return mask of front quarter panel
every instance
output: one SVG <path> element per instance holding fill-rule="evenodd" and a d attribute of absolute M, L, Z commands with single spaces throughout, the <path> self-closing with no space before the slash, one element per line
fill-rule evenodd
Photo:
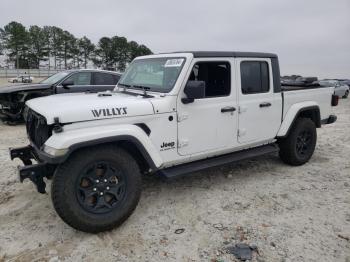
<path fill-rule="evenodd" d="M 111 143 L 114 139 L 116 141 L 121 140 L 117 137 L 123 137 L 127 136 L 132 138 L 137 139 L 144 148 L 149 155 L 153 162 L 156 167 L 160 167 L 162 164 L 162 159 L 154 146 L 149 138 L 143 130 L 139 127 L 134 125 L 123 125 L 103 126 L 105 127 L 98 126 L 87 128 L 82 128 L 74 130 L 70 130 L 59 133 L 54 133 L 44 144 L 55 149 L 70 149 L 79 144 L 91 142 L 95 140 L 106 139 L 110 138 Z"/>

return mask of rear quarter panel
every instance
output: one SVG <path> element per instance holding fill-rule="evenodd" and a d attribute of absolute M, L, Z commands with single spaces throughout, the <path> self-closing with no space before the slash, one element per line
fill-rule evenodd
<path fill-rule="evenodd" d="M 316 88 L 283 92 L 284 98 L 284 102 L 283 119 L 282 124 L 277 136 L 284 136 L 287 132 L 295 117 L 299 110 L 304 108 L 309 107 L 317 106 L 320 111 L 320 119 L 327 119 L 331 113 L 331 98 L 335 88 L 329 87 L 324 88 Z"/>
<path fill-rule="evenodd" d="M 322 119 L 328 118 L 331 112 L 331 98 L 335 88 L 329 87 L 319 88 L 309 89 L 290 91 L 284 92 L 284 107 L 283 118 L 285 117 L 292 105 L 299 103 L 306 102 L 312 102 L 318 105 L 320 110 L 321 118 Z"/>

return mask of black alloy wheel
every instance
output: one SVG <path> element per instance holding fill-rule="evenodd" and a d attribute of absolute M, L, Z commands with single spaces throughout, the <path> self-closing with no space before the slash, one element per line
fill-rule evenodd
<path fill-rule="evenodd" d="M 285 137 L 278 139 L 278 143 L 280 148 L 279 155 L 283 162 L 294 166 L 298 166 L 303 164 L 310 160 L 314 152 L 317 140 L 317 135 L 315 123 L 309 118 L 298 118 L 293 125 L 288 135 Z"/>
<path fill-rule="evenodd" d="M 54 207 L 59 216 L 69 225 L 78 230 L 92 233 L 96 233 L 109 230 L 123 223 L 132 213 L 135 209 L 140 198 L 142 186 L 141 185 L 141 174 L 139 166 L 136 160 L 125 150 L 114 145 L 107 144 L 75 151 L 66 161 L 58 166 L 54 174 L 51 189 L 51 195 Z"/>
<path fill-rule="evenodd" d="M 97 214 L 110 212 L 112 209 L 117 208 L 119 203 L 124 199 L 126 191 L 126 181 L 125 174 L 111 163 L 103 162 L 99 162 L 88 166 L 88 167 L 83 170 L 77 180 L 76 186 L 77 188 L 76 192 L 79 203 L 86 211 Z"/>
<path fill-rule="evenodd" d="M 311 148 L 312 142 L 312 135 L 310 131 L 308 130 L 302 130 L 297 137 L 296 146 L 296 150 L 298 154 L 302 157 L 303 157 L 308 154 Z"/>

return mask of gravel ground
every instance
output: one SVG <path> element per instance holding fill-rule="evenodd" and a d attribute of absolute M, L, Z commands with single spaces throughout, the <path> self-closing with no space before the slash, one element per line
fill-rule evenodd
<path fill-rule="evenodd" d="M 226 248 L 238 243 L 256 244 L 259 252 L 254 252 L 253 261 L 350 261 L 350 99 L 340 101 L 340 105 L 335 110 L 339 120 L 335 123 L 318 130 L 318 144 L 314 155 L 310 162 L 301 167 L 291 167 L 282 163 L 277 156 L 268 156 L 202 172 L 170 182 L 166 182 L 154 177 L 145 178 L 143 185 L 144 189 L 141 200 L 134 214 L 120 227 L 112 231 L 95 235 L 82 233 L 74 230 L 62 222 L 53 209 L 49 195 L 37 194 L 31 182 L 18 183 L 16 169 L 20 161 L 10 162 L 8 155 L 8 147 L 21 146 L 27 143 L 23 126 L 7 126 L 0 124 L 0 261 L 181 261 L 236 261 L 233 255 L 227 253 Z M 184 229 L 183 233 L 175 234 L 176 229 Z"/>
<path fill-rule="evenodd" d="M 8 83 L 8 79 L 6 78 L 0 78 L 0 86 L 2 85 L 6 85 L 11 83 Z"/>

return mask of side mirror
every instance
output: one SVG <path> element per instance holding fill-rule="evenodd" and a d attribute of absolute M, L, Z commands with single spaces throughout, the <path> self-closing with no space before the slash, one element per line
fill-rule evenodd
<path fill-rule="evenodd" d="M 68 86 L 73 86 L 74 85 L 74 81 L 72 80 L 66 79 L 68 80 L 63 81 L 62 84 L 63 88 L 69 89 L 68 88 L 70 87 Z"/>
<path fill-rule="evenodd" d="M 205 96 L 205 92 L 206 86 L 205 81 L 190 81 L 192 80 L 188 81 L 185 87 L 184 92 L 186 94 L 187 98 L 182 98 L 182 102 L 185 104 L 192 103 L 196 99 L 204 98 Z"/>

